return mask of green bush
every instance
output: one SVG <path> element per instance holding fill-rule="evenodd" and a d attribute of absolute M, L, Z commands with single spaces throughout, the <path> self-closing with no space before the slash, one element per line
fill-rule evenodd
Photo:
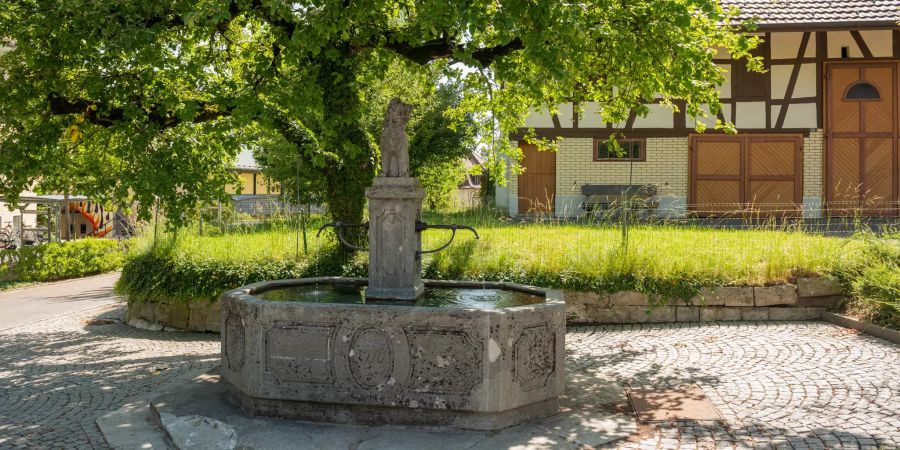
<path fill-rule="evenodd" d="M 128 260 L 116 285 L 117 292 L 128 297 L 129 302 L 142 302 L 149 301 L 174 303 L 187 302 L 198 299 L 214 299 L 224 291 L 264 280 L 299 278 L 339 274 L 350 276 L 364 276 L 366 268 L 355 268 L 353 261 L 343 266 L 334 253 L 322 253 L 317 262 L 282 259 L 255 259 L 241 260 L 200 257 L 161 251 L 135 255 Z"/>
<path fill-rule="evenodd" d="M 83 239 L 61 243 L 53 243 L 24 247 L 18 250 L 18 260 L 13 269 L 13 278 L 22 281 L 48 281 L 78 277 L 112 271 L 122 267 L 124 263 L 124 253 L 118 241 L 101 239 Z"/>
<path fill-rule="evenodd" d="M 889 235 L 884 237 L 864 236 L 865 245 L 856 258 L 849 259 L 838 269 L 837 274 L 854 298 L 849 307 L 851 313 L 868 321 L 900 330 L 900 235 Z"/>

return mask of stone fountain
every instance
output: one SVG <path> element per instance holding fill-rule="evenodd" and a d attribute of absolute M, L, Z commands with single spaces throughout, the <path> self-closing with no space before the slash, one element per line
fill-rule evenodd
<path fill-rule="evenodd" d="M 501 282 L 422 281 L 421 256 L 448 247 L 459 229 L 476 230 L 460 225 L 429 225 L 420 220 L 424 188 L 410 175 L 406 127 L 412 108 L 395 99 L 387 110 L 381 142 L 382 171 L 368 190 L 369 224 L 331 224 L 342 244 L 352 246 L 341 233 L 349 227 L 368 227 L 369 279 L 331 277 L 261 282 L 227 292 L 222 297 L 222 375 L 235 399 L 251 414 L 343 423 L 429 425 L 491 430 L 556 413 L 557 399 L 564 391 L 565 310 L 561 291 Z M 422 250 L 421 233 L 434 228 L 451 230 L 450 241 L 436 249 Z"/>

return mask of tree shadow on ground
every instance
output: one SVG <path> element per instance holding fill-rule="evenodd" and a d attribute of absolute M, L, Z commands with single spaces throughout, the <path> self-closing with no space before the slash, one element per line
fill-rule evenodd
<path fill-rule="evenodd" d="M 113 311 L 102 313 L 83 313 L 69 320 L 78 321 L 61 326 L 51 320 L 43 330 L 35 326 L 13 328 L 0 333 L 0 447 L 13 444 L 34 447 L 73 448 L 82 445 L 101 447 L 106 446 L 93 422 L 101 415 L 117 408 L 133 397 L 150 392 L 186 373 L 205 370 L 219 363 L 218 335 L 194 333 L 167 333 L 138 330 L 121 323 L 124 307 L 117 307 Z"/>

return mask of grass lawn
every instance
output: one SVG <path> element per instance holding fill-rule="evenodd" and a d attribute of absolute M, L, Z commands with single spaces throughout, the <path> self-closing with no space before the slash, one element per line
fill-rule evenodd
<path fill-rule="evenodd" d="M 748 231 L 655 226 L 636 226 L 629 230 L 627 248 L 623 245 L 622 229 L 612 226 L 565 224 L 515 224 L 485 215 L 429 215 L 424 219 L 431 223 L 462 223 L 474 226 L 482 236 L 477 242 L 467 231 L 460 231 L 454 244 L 443 252 L 424 256 L 424 277 L 441 279 L 506 280 L 575 290 L 612 291 L 631 289 L 673 297 L 688 297 L 703 285 L 750 285 L 783 283 L 793 276 L 831 273 L 844 259 L 855 257 L 861 245 L 858 240 L 775 230 Z M 293 264 L 294 273 L 324 275 L 365 275 L 366 253 L 360 253 L 353 260 L 337 266 L 323 262 L 336 245 L 333 232 L 327 231 L 318 240 L 314 232 L 322 222 L 314 219 L 309 225 L 306 253 L 293 225 L 285 223 L 242 229 L 219 235 L 200 236 L 196 230 L 182 230 L 176 235 L 162 234 L 154 250 L 152 233 L 144 233 L 133 245 L 133 254 L 163 257 L 206 264 L 215 261 L 221 265 L 242 266 L 280 262 Z M 450 237 L 449 231 L 429 230 L 425 232 L 423 248 L 437 248 Z"/>

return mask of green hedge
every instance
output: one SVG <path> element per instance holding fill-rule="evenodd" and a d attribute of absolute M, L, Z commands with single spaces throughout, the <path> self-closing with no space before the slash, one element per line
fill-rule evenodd
<path fill-rule="evenodd" d="M 358 256 L 349 260 L 343 260 L 333 252 L 322 252 L 316 257 L 301 261 L 278 259 L 231 260 L 167 252 L 149 252 L 133 255 L 126 263 L 116 286 L 117 292 L 128 297 L 130 302 L 146 302 L 184 303 L 201 299 L 215 299 L 224 291 L 260 281 L 322 276 L 366 277 L 368 271 L 365 258 Z M 454 251 L 449 251 L 446 256 L 427 258 L 423 265 L 423 277 L 430 279 L 453 279 L 475 281 L 487 280 L 511 282 L 578 291 L 613 292 L 628 290 L 659 294 L 663 298 L 688 298 L 710 281 L 696 279 L 688 274 L 677 280 L 663 280 L 639 277 L 628 273 L 595 275 L 568 271 L 524 269 L 516 264 L 498 266 L 485 270 L 465 266 L 465 258 L 455 258 Z"/>
<path fill-rule="evenodd" d="M 103 239 L 83 239 L 61 243 L 51 243 L 24 247 L 18 250 L 18 260 L 12 271 L 12 278 L 21 281 L 48 281 L 85 276 L 112 271 L 122 267 L 125 259 L 125 253 L 119 241 Z"/>
<path fill-rule="evenodd" d="M 865 238 L 866 244 L 857 258 L 851 259 L 837 270 L 837 274 L 854 298 L 850 305 L 850 312 L 868 321 L 900 330 L 900 235 L 890 235 L 878 238 L 871 236 Z"/>
<path fill-rule="evenodd" d="M 279 259 L 254 259 L 242 261 L 192 257 L 187 255 L 150 252 L 132 256 L 125 265 L 115 287 L 117 292 L 128 297 L 129 302 L 143 302 L 147 301 L 181 303 L 199 299 L 215 299 L 224 291 L 260 281 L 342 274 L 346 276 L 365 276 L 365 268 L 359 268 L 350 263 L 344 267 L 331 255 L 320 258 L 319 263 Z"/>

